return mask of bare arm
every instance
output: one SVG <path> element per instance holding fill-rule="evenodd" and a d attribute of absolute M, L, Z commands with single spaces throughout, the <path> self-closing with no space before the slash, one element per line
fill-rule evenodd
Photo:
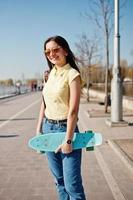
<path fill-rule="evenodd" d="M 44 102 L 42 101 L 40 109 L 38 121 L 36 130 L 36 134 L 39 134 L 41 131 L 42 127 L 42 123 L 45 113 L 44 115 L 45 111 Z"/>
<path fill-rule="evenodd" d="M 71 82 L 70 87 L 70 94 L 69 107 L 69 111 L 67 119 L 67 128 L 65 140 L 66 141 L 69 139 L 72 140 L 73 136 L 77 121 L 78 116 L 79 104 L 80 100 L 81 86 L 80 78 L 79 76 L 77 77 Z M 59 147 L 55 152 L 62 151 L 64 153 L 68 153 L 72 152 L 72 144 L 67 144 L 65 141 L 65 143 L 60 146 Z"/>
<path fill-rule="evenodd" d="M 71 139 L 73 138 L 73 134 L 77 123 L 78 114 L 79 106 L 80 99 L 81 87 L 80 77 L 79 76 L 75 78 L 70 85 L 70 96 L 69 107 L 69 111 L 67 119 L 67 125 L 66 140 Z"/>

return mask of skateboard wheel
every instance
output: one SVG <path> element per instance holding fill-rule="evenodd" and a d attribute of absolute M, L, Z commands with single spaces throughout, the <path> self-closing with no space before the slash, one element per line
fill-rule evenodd
<path fill-rule="evenodd" d="M 46 152 L 44 151 L 37 150 L 37 153 L 40 154 L 44 154 Z"/>
<path fill-rule="evenodd" d="M 91 130 L 89 130 L 86 132 L 93 133 L 93 131 Z"/>

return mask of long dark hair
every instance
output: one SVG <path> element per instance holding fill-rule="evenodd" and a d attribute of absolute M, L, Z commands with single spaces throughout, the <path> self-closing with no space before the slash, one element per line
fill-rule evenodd
<path fill-rule="evenodd" d="M 50 37 L 45 41 L 44 46 L 44 52 L 46 49 L 46 44 L 51 41 L 54 41 L 55 42 L 65 50 L 68 54 L 66 57 L 66 62 L 70 64 L 70 66 L 79 72 L 78 66 L 77 66 L 74 54 L 73 53 L 70 48 L 68 43 L 63 37 L 59 36 L 52 36 L 54 37 Z M 46 55 L 46 58 L 50 71 L 53 67 L 53 65 L 48 59 Z"/>

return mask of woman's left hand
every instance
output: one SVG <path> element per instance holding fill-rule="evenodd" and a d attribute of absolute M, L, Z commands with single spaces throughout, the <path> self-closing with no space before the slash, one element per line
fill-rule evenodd
<path fill-rule="evenodd" d="M 60 145 L 55 151 L 55 153 L 60 152 L 65 153 L 63 154 L 68 154 L 72 152 L 73 148 L 72 149 L 72 144 L 64 143 Z"/>

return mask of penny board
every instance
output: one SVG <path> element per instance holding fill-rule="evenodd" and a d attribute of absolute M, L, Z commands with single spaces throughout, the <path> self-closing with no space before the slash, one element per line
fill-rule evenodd
<path fill-rule="evenodd" d="M 66 132 L 59 132 L 57 133 L 53 133 L 41 134 L 30 139 L 28 143 L 29 147 L 35 150 L 47 152 L 54 152 L 58 147 L 60 145 L 64 142 L 64 137 L 65 139 Z M 86 148 L 97 146 L 102 144 L 102 135 L 99 133 L 95 133 L 91 131 L 87 131 L 82 133 L 76 133 L 75 131 L 74 136 L 72 141 L 72 145 L 73 149 L 77 149 Z"/>

